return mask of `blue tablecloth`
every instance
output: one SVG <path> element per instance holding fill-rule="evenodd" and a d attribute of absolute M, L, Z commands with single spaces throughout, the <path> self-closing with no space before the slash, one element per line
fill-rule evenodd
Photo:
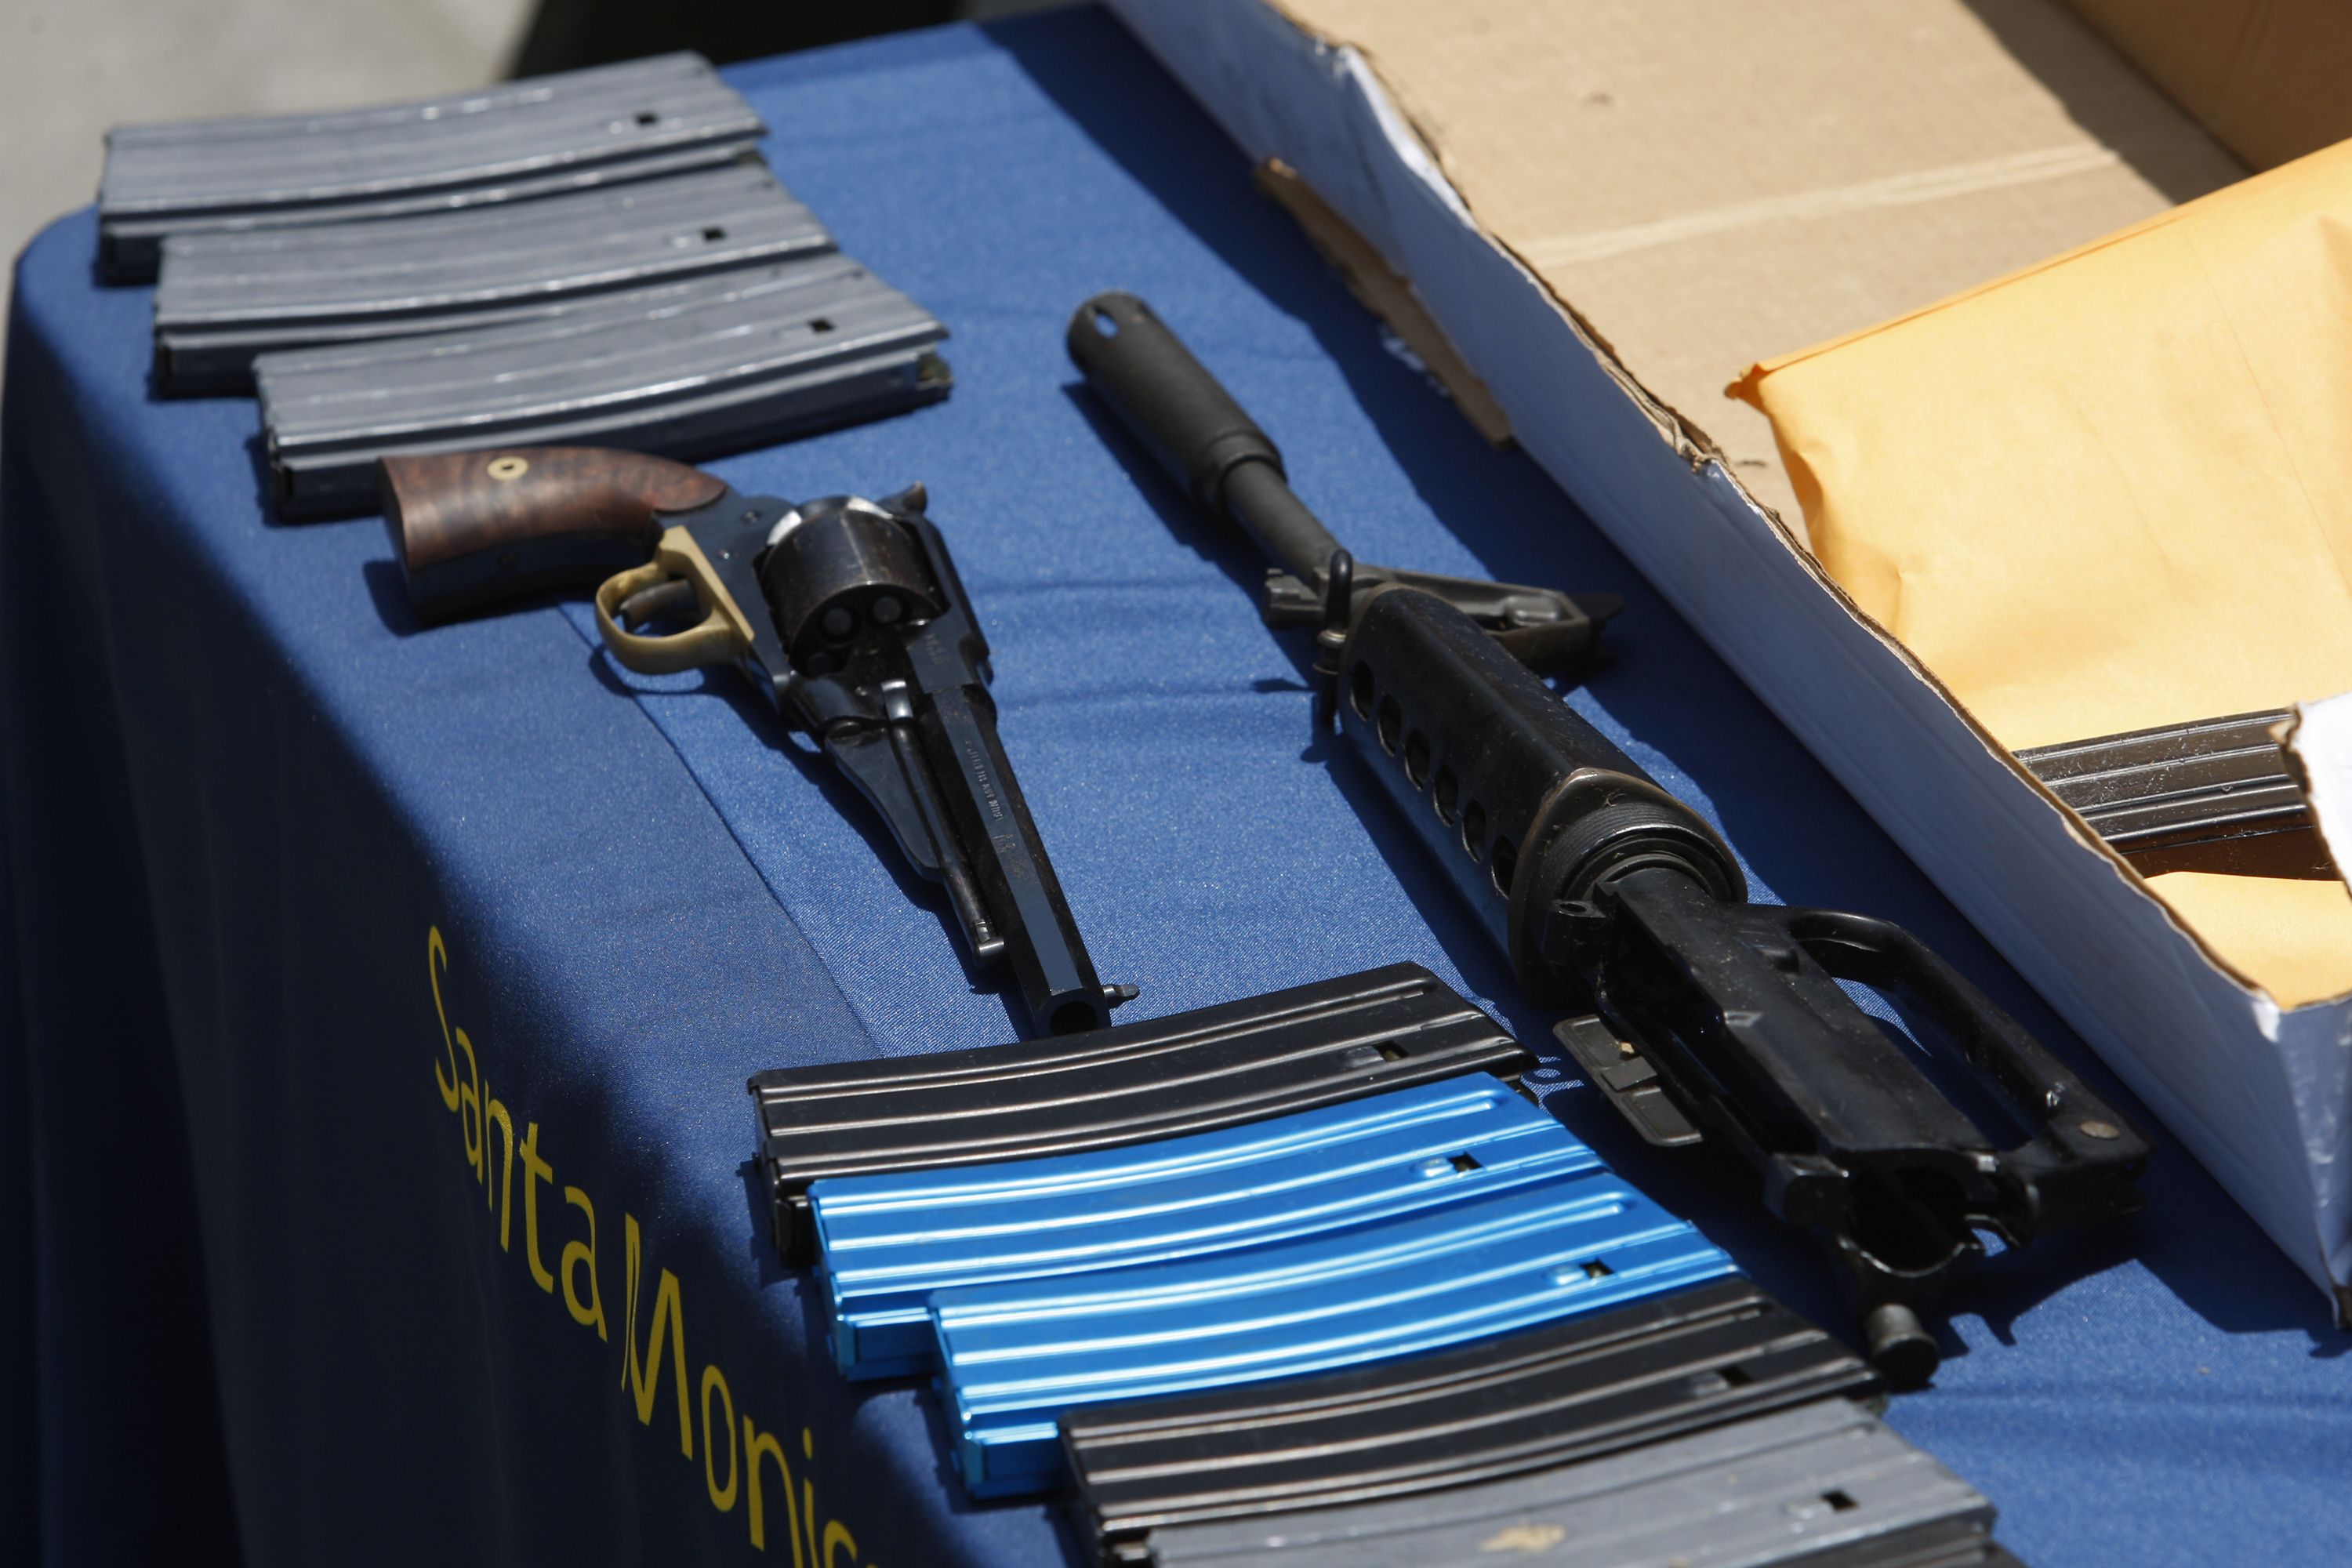
<path fill-rule="evenodd" d="M 289 528 L 262 505 L 253 404 L 150 395 L 147 290 L 96 287 L 87 212 L 48 230 L 22 260 L 8 341 L 0 521 L 1 1246 L 0 1556 L 29 1563 L 740 1561 L 908 1567 L 1053 1563 L 1073 1551 L 1044 1505 L 971 1505 L 947 1476 L 937 1410 L 910 1384 L 849 1389 L 827 1364 L 810 1285 L 773 1261 L 750 1173 L 753 1068 L 1009 1039 L 1007 1007 L 959 964 L 940 905 L 897 870 L 877 822 L 721 677 L 637 680 L 608 664 L 578 603 L 419 631 L 374 521 Z M 925 481 L 994 644 L 1004 736 L 1105 979 L 1140 984 L 1139 1017 L 1405 958 L 1430 964 L 1542 1043 L 1549 1020 L 1517 1005 L 1497 958 L 1353 763 L 1313 745 L 1299 654 L 1256 624 L 1246 552 L 1200 526 L 1075 386 L 1060 332 L 1078 300 L 1114 285 L 1149 297 L 1284 445 L 1297 488 L 1367 559 L 1626 593 L 1612 666 L 1570 698 L 1726 829 L 1763 889 L 1904 920 L 2078 1063 L 2081 1047 L 1527 460 L 1486 447 L 1346 294 L 1209 122 L 1112 23 L 1087 11 L 835 48 L 731 71 L 772 127 L 770 160 L 855 252 L 952 325 L 957 392 L 937 408 L 713 465 L 744 491 L 800 497 Z M 2008 1542 L 2035 1565 L 2352 1562 L 2352 1411 L 2323 1303 L 2189 1158 L 2166 1147 L 2141 1219 L 1992 1261 L 1952 1300 L 1954 1351 L 1931 1391 L 1896 1400 L 1891 1420 L 1998 1501 Z M 1570 1126 L 1801 1308 L 1838 1321 L 1824 1269 L 1759 1218 L 1744 1168 L 1638 1145 L 1591 1093 L 1553 1068 L 1539 1079 Z"/>

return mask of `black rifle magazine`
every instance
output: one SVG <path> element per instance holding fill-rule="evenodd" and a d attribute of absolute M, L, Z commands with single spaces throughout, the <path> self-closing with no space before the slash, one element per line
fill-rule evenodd
<path fill-rule="evenodd" d="M 757 1073 L 748 1083 L 760 1114 L 762 1168 L 771 1185 L 774 1241 L 787 1263 L 806 1263 L 814 1252 L 806 1188 L 821 1178 L 979 1163 L 1116 1146 L 1226 1127 L 1479 1070 L 1516 1079 L 1535 1059 L 1507 1031 L 1419 964 L 1403 963 L 1129 1025 L 979 1049 Z"/>
<path fill-rule="evenodd" d="M 2037 779 L 2145 876 L 2175 870 L 2316 879 L 2332 878 L 2336 869 L 2314 826 L 2307 803 L 2273 731 L 2294 717 L 2284 710 L 2253 712 L 2031 748 L 2014 753 Z"/>
<path fill-rule="evenodd" d="M 1990 1534 L 1996 1512 L 1985 1497 L 1852 1402 L 1830 1398 L 1588 1460 L 1439 1492 L 1323 1508 L 1274 1517 L 1203 1521 L 1158 1531 L 1142 1550 L 1113 1561 L 1161 1568 L 1231 1568 L 1265 1563 L 1281 1568 L 1469 1568 L 1526 1560 L 1555 1568 L 1664 1568 L 1700 1564 L 1761 1568 L 2016 1568 Z"/>
<path fill-rule="evenodd" d="M 100 267 L 110 283 L 152 279 L 165 237 L 177 234 L 250 232 L 331 221 L 375 220 L 499 205 L 729 162 L 751 148 L 766 129 L 754 110 L 698 54 L 677 53 L 511 82 L 436 98 L 342 110 L 119 126 L 110 131 L 99 201 Z"/>
<path fill-rule="evenodd" d="M 1880 1376 L 1837 1341 L 1737 1277 L 1433 1355 L 1383 1363 L 1314 1378 L 1124 1405 L 1074 1410 L 1061 1421 L 1065 1452 L 1076 1484 L 1068 1504 L 1081 1534 L 1099 1543 L 1106 1562 L 1136 1561 L 1151 1531 L 1175 1525 L 1353 1503 L 1460 1486 L 1588 1459 L 1818 1399 L 1877 1397 Z"/>

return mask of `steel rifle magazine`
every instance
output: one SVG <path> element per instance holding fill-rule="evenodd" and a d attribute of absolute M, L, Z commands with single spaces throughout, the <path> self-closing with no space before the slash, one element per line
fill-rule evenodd
<path fill-rule="evenodd" d="M 527 200 L 723 164 L 751 150 L 766 129 L 755 111 L 698 53 L 679 52 L 438 97 L 335 111 L 124 125 L 110 130 L 99 201 L 100 268 L 109 283 L 152 281 L 168 236 L 251 233 L 329 222 L 403 217 Z"/>
<path fill-rule="evenodd" d="M 948 331 L 929 312 L 851 258 L 830 253 L 575 300 L 551 309 L 548 320 L 264 354 L 254 363 L 275 503 L 287 520 L 368 511 L 375 502 L 377 460 L 475 449 L 491 440 L 513 447 L 592 445 L 688 458 L 765 445 L 834 426 L 901 411 L 948 396 L 953 374 L 935 350 Z"/>
<path fill-rule="evenodd" d="M 2032 748 L 2015 752 L 2016 760 L 2144 877 L 2177 870 L 2324 879 L 2338 874 L 2277 734 L 2294 716 L 2290 710 L 2277 710 L 2227 716 Z"/>
<path fill-rule="evenodd" d="M 491 204 L 399 220 L 304 226 L 250 234 L 188 236 L 167 240 L 154 301 L 155 383 L 173 394 L 250 390 L 256 359 L 262 354 L 542 321 L 612 294 L 832 252 L 835 242 L 812 212 L 784 191 L 766 165 L 750 159 L 663 178 L 583 189 L 522 204 Z"/>

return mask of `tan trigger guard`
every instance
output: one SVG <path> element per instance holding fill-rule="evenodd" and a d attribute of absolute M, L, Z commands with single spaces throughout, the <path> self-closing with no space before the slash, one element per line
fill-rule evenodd
<path fill-rule="evenodd" d="M 671 526 L 663 532 L 651 563 L 614 574 L 599 586 L 593 603 L 601 636 L 618 663 L 643 675 L 674 673 L 696 668 L 735 663 L 751 647 L 754 637 L 745 616 L 724 587 L 707 556 L 684 527 Z M 703 617 L 695 626 L 671 635 L 651 636 L 624 630 L 617 616 L 621 605 L 632 596 L 678 579 L 689 583 Z"/>

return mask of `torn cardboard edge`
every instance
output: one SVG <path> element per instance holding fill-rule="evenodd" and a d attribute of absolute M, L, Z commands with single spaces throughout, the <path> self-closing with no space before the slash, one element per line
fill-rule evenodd
<path fill-rule="evenodd" d="M 1443 156 L 1412 117 L 1402 110 L 1361 51 L 1344 42 L 1324 37 L 1274 0 L 1266 2 L 1284 23 L 1344 64 L 1344 68 L 1369 85 L 1364 100 L 1394 148 L 1415 174 L 1435 190 L 1463 223 L 1511 259 L 1526 278 L 1550 300 L 1630 399 L 1648 416 L 1661 437 L 1694 466 L 1723 459 L 1720 448 L 1695 422 L 1656 395 L 1627 370 L 1612 346 L 1580 311 L 1546 285 L 1528 261 L 1481 224 L 1444 170 Z M 1381 251 L 1293 168 L 1291 180 L 1312 197 L 1315 209 L 1328 215 L 1331 225 L 1353 237 L 1353 248 L 1382 258 L 1381 268 L 1399 279 L 1417 302 L 1421 297 L 1407 276 L 1390 268 Z M 1392 320 L 1388 323 L 1402 336 L 1402 330 Z"/>
<path fill-rule="evenodd" d="M 1280 156 L 1412 289 L 1511 417 L 1517 438 L 2067 1020 L 2352 1321 L 2352 1120 L 2340 1116 L 2347 1070 L 2337 1040 L 2344 1011 L 2327 1003 L 2284 1011 L 2209 952 L 2138 879 L 2018 766 L 1937 679 L 1826 578 L 1785 525 L 1627 371 L 1603 340 L 1516 254 L 1485 231 L 1359 51 L 1312 37 L 1265 0 L 1209 0 L 1171 13 L 1139 0 L 1108 0 L 1114 10 L 1253 158 Z M 2065 860 L 2084 852 L 2101 858 L 2105 879 Z M 2084 931 L 2099 933 L 2098 953 L 2079 952 Z M 1664 463 L 1641 457 L 1660 442 L 1673 456 Z"/>
<path fill-rule="evenodd" d="M 1435 379 L 1477 433 L 1493 447 L 1507 446 L 1513 438 L 1507 416 L 1412 291 L 1411 283 L 1388 266 L 1386 260 L 1279 158 L 1267 158 L 1257 164 L 1256 187 L 1290 215 L 1359 301 L 1383 321 Z"/>
<path fill-rule="evenodd" d="M 2289 720 L 2272 728 L 2292 774 L 2310 806 L 2314 829 L 2348 886 L 2352 886 L 2352 692 L 2293 708 Z"/>

